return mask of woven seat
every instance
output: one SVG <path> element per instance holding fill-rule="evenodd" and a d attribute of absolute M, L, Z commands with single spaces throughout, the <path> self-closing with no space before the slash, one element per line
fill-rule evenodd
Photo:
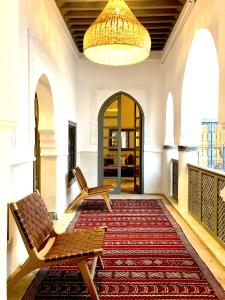
<path fill-rule="evenodd" d="M 106 227 L 102 227 L 90 229 L 80 229 L 75 231 L 59 234 L 54 230 L 53 225 L 44 202 L 39 193 L 36 191 L 16 203 L 10 203 L 10 208 L 26 247 L 29 257 L 22 267 L 18 268 L 8 279 L 8 288 L 11 288 L 16 282 L 34 269 L 71 262 L 77 263 L 80 271 L 86 284 L 92 299 L 97 300 L 99 299 L 93 280 L 97 263 L 103 268 L 101 257 L 103 250 L 102 246 Z M 91 269 L 90 271 L 87 264 L 88 258 L 93 258 Z"/>
<path fill-rule="evenodd" d="M 69 206 L 66 210 L 67 212 L 72 210 L 78 205 L 80 201 L 87 198 L 91 196 L 101 195 L 102 196 L 109 211 L 110 212 L 112 212 L 111 205 L 112 204 L 109 196 L 109 192 L 113 191 L 113 185 L 106 185 L 97 187 L 89 188 L 88 189 L 87 183 L 84 177 L 82 172 L 79 167 L 76 167 L 73 171 L 73 173 L 77 180 L 80 189 L 80 193 Z"/>
<path fill-rule="evenodd" d="M 102 249 L 97 248 L 103 243 L 104 234 L 104 230 L 98 228 L 96 229 L 88 229 L 72 232 L 65 233 L 57 236 L 53 245 L 49 251 L 44 257 L 45 261 L 51 261 L 60 260 L 65 258 L 72 258 L 84 256 L 97 255 L 102 255 Z"/>

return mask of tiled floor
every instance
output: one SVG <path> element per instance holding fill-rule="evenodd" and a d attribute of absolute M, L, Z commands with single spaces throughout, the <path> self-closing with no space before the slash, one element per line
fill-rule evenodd
<path fill-rule="evenodd" d="M 225 290 L 225 269 L 205 246 L 197 236 L 190 228 L 190 226 L 196 226 L 195 221 L 190 219 L 190 220 L 185 221 L 184 218 L 188 218 L 188 216 L 183 216 L 177 212 L 173 205 L 163 198 L 162 199 L 166 206 L 175 219 L 180 225 L 188 239 L 192 245 L 217 279 Z M 30 274 L 24 278 L 12 289 L 8 293 L 8 300 L 17 300 L 21 299 L 32 280 L 34 278 L 37 271 L 35 271 Z M 158 199 L 162 196 L 154 195 L 150 195 L 120 194 L 118 195 L 112 195 L 111 198 L 114 199 L 125 199 L 129 198 L 132 199 Z M 65 229 L 72 219 L 75 213 L 66 213 L 55 225 L 56 230 L 61 232 L 65 230 Z M 208 239 L 207 233 L 202 233 L 201 240 Z M 213 247 L 217 247 L 216 243 Z M 225 253 L 221 252 L 221 256 Z"/>

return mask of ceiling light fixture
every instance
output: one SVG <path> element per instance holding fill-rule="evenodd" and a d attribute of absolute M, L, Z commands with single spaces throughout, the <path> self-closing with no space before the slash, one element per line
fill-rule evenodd
<path fill-rule="evenodd" d="M 106 6 L 94 22 L 87 30 L 84 36 L 83 45 L 84 55 L 93 62 L 105 65 L 118 66 L 135 64 L 142 61 L 148 57 L 150 52 L 151 42 L 149 34 L 145 27 L 138 21 L 127 5 L 123 0 L 109 0 Z"/>

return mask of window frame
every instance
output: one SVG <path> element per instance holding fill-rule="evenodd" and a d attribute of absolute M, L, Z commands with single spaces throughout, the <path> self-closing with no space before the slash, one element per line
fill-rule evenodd
<path fill-rule="evenodd" d="M 72 172 L 72 170 L 76 167 L 77 163 L 77 125 L 75 122 L 69 121 L 68 122 L 68 175 L 67 173 L 68 180 L 67 185 L 69 186 L 73 184 L 76 181 L 74 176 Z"/>

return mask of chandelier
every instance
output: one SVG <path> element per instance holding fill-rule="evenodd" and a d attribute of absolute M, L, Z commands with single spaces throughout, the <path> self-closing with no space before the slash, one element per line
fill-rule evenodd
<path fill-rule="evenodd" d="M 106 6 L 94 22 L 87 30 L 84 36 L 83 45 L 84 55 L 93 62 L 105 65 L 118 66 L 135 64 L 142 61 L 148 57 L 150 52 L 151 42 L 149 34 L 145 28 L 136 18 L 127 5 L 123 0 L 109 0 Z"/>

